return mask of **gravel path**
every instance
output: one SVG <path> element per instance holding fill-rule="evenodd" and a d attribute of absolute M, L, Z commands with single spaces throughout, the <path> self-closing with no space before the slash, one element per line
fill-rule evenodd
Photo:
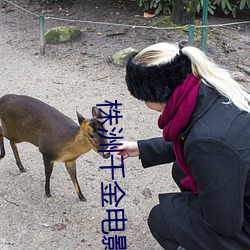
<path fill-rule="evenodd" d="M 117 68 L 108 62 L 104 56 L 85 53 L 81 43 L 48 48 L 44 57 L 40 56 L 37 37 L 37 33 L 30 33 L 29 28 L 33 29 L 37 26 L 36 19 L 17 11 L 7 13 L 0 9 L 0 78 L 1 94 L 14 93 L 29 95 L 44 101 L 58 109 L 76 121 L 76 109 L 86 117 L 91 117 L 91 107 L 102 103 L 106 100 L 112 101 L 117 100 L 122 104 L 121 112 L 123 118 L 119 126 L 123 128 L 124 139 L 129 140 L 141 139 L 153 136 L 159 136 L 160 132 L 156 125 L 157 114 L 148 111 L 144 105 L 130 97 L 125 87 L 124 80 L 124 69 Z M 34 146 L 24 143 L 19 145 L 19 151 L 26 173 L 20 173 L 15 163 L 13 154 L 6 139 L 6 156 L 1 161 L 0 196 L 0 249 L 104 249 L 101 223 L 107 216 L 106 209 L 114 209 L 114 206 L 102 208 L 101 203 L 101 181 L 105 184 L 112 183 L 110 172 L 98 168 L 109 164 L 110 160 L 104 160 L 92 151 L 81 157 L 77 160 L 78 180 L 87 199 L 87 203 L 79 201 L 63 164 L 57 163 L 52 174 L 51 185 L 52 199 L 45 197 L 44 192 L 44 169 L 41 155 Z M 127 219 L 125 231 L 116 233 L 120 236 L 127 236 L 127 249 L 161 249 L 151 235 L 147 226 L 147 217 L 150 210 L 158 201 L 157 193 L 170 191 L 175 189 L 169 176 L 170 168 L 160 167 L 147 170 L 143 170 L 138 159 L 130 159 L 125 162 L 125 179 L 118 174 L 115 180 L 127 195 L 119 203 L 119 208 L 124 210 Z M 116 232 L 111 232 L 109 236 L 114 237 Z"/>
<path fill-rule="evenodd" d="M 117 177 L 113 181 L 109 170 L 100 170 L 99 166 L 110 165 L 110 160 L 103 159 L 92 151 L 84 155 L 77 160 L 78 181 L 87 200 L 87 203 L 79 201 L 72 184 L 63 164 L 57 163 L 52 174 L 51 183 L 52 198 L 47 198 L 44 194 L 44 169 L 41 155 L 34 146 L 24 143 L 19 145 L 19 151 L 23 165 L 28 171 L 21 174 L 15 163 L 8 141 L 5 139 L 6 157 L 1 159 L 0 196 L 0 249 L 16 249 L 20 250 L 43 249 L 104 249 L 102 227 L 102 220 L 107 218 L 107 209 L 115 209 L 114 205 L 101 207 L 101 182 L 105 185 L 116 181 L 126 194 L 120 202 L 118 208 L 124 210 L 127 219 L 125 231 L 109 233 L 108 237 L 127 236 L 127 249 L 159 250 L 161 249 L 151 235 L 147 225 L 147 217 L 152 207 L 158 203 L 158 193 L 176 192 L 177 190 L 170 176 L 171 166 L 159 166 L 144 170 L 137 159 L 129 159 L 125 161 L 125 179 L 116 171 Z M 89 27 L 83 24 L 84 35 L 81 41 L 68 44 L 46 46 L 46 56 L 39 55 L 39 28 L 37 18 L 9 6 L 0 10 L 0 78 L 1 96 L 8 93 L 15 93 L 33 96 L 53 106 L 76 121 L 76 110 L 86 117 L 90 117 L 92 105 L 103 104 L 105 100 L 112 101 L 116 100 L 123 104 L 120 110 L 123 117 L 118 126 L 123 129 L 122 135 L 125 140 L 136 140 L 160 136 L 161 132 L 157 127 L 158 114 L 147 109 L 143 103 L 139 102 L 129 95 L 124 82 L 125 69 L 115 67 L 108 58 L 120 49 L 132 46 L 139 49 L 158 40 L 179 41 L 187 33 L 155 31 L 130 30 L 104 26 Z M 219 30 L 214 29 L 209 38 L 209 54 L 221 64 L 226 65 L 233 71 L 237 71 L 236 64 L 242 64 L 249 67 L 250 45 L 249 26 Z M 115 4 L 111 1 L 107 1 L 107 5 L 98 7 L 102 1 L 89 0 L 85 7 L 80 9 L 81 0 L 69 8 L 63 7 L 56 15 L 64 15 L 73 19 L 80 18 L 76 14 L 80 11 L 81 19 L 131 23 L 150 25 L 150 21 L 138 17 L 138 8 L 133 12 L 120 1 Z M 249 88 L 249 77 L 243 74 L 242 83 Z M 60 24 L 51 21 L 46 24 L 46 29 Z M 52 10 L 48 9 L 49 14 L 59 8 L 56 4 Z M 225 18 L 214 20 L 221 23 L 226 22 Z M 33 6 L 33 10 L 39 13 L 40 9 Z M 114 36 L 115 33 L 125 33 L 121 36 Z M 132 0 L 125 3 L 135 4 Z"/>

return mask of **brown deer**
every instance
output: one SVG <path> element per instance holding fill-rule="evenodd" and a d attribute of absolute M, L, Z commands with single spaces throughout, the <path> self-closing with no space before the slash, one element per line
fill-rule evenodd
<path fill-rule="evenodd" d="M 0 147 L 1 151 L 0 158 L 5 157 L 4 141 L 3 137 L 7 138 L 10 142 L 17 164 L 21 172 L 26 172 L 20 160 L 16 143 L 28 142 L 38 147 L 43 156 L 46 180 L 45 183 L 45 192 L 47 197 L 51 197 L 50 188 L 50 178 L 52 173 L 54 162 L 64 162 L 67 170 L 72 180 L 80 201 L 86 201 L 78 183 L 76 173 L 76 161 L 78 157 L 93 149 L 97 152 L 107 148 L 108 141 L 105 136 L 104 127 L 100 125 L 102 122 L 100 110 L 96 107 L 92 107 L 92 112 L 93 118 L 89 119 L 84 118 L 81 114 L 77 112 L 78 121 L 80 126 L 70 118 L 54 108 L 43 102 L 28 96 L 9 94 L 0 98 L 0 119 L 1 123 L 0 130 Z M 111 154 L 102 152 L 98 153 L 107 159 Z M 102 129 L 99 133 L 98 128 Z"/>

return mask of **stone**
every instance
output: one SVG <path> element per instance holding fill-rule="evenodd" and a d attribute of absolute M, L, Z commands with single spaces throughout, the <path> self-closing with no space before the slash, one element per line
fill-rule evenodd
<path fill-rule="evenodd" d="M 56 27 L 49 30 L 45 33 L 45 42 L 48 44 L 57 44 L 61 43 L 77 41 L 82 35 L 82 32 L 79 27 L 75 26 L 62 26 L 60 27 Z"/>
<path fill-rule="evenodd" d="M 237 65 L 238 68 L 243 71 L 247 74 L 250 75 L 250 68 L 246 66 L 242 65 Z"/>
<path fill-rule="evenodd" d="M 247 75 L 243 72 L 231 72 L 231 74 L 232 78 L 236 81 L 247 81 L 246 76 Z"/>
<path fill-rule="evenodd" d="M 142 192 L 143 195 L 148 198 L 152 198 L 152 194 L 150 189 L 148 188 L 144 188 Z"/>
<path fill-rule="evenodd" d="M 130 47 L 119 51 L 112 56 L 113 63 L 117 66 L 120 67 L 125 67 L 130 57 L 134 55 L 139 52 L 135 49 Z"/>

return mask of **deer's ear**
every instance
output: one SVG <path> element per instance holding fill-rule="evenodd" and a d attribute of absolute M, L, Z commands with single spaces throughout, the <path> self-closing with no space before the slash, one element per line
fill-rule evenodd
<path fill-rule="evenodd" d="M 100 110 L 95 106 L 93 106 L 92 109 L 92 116 L 95 117 L 102 117 L 102 114 Z"/>
<path fill-rule="evenodd" d="M 82 123 L 85 119 L 78 111 L 76 111 L 79 124 L 81 125 Z"/>

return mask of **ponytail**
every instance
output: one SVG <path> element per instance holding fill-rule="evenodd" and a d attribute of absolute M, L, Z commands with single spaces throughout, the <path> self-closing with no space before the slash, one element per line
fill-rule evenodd
<path fill-rule="evenodd" d="M 194 47 L 189 46 L 182 48 L 181 52 L 190 59 L 192 63 L 192 70 L 194 75 L 202 80 L 204 84 L 217 90 L 221 95 L 225 96 L 229 101 L 225 104 L 232 103 L 238 108 L 247 112 L 250 112 L 250 94 L 237 82 L 232 78 L 228 71 L 224 69 L 217 65 L 210 59 L 200 50 Z"/>

